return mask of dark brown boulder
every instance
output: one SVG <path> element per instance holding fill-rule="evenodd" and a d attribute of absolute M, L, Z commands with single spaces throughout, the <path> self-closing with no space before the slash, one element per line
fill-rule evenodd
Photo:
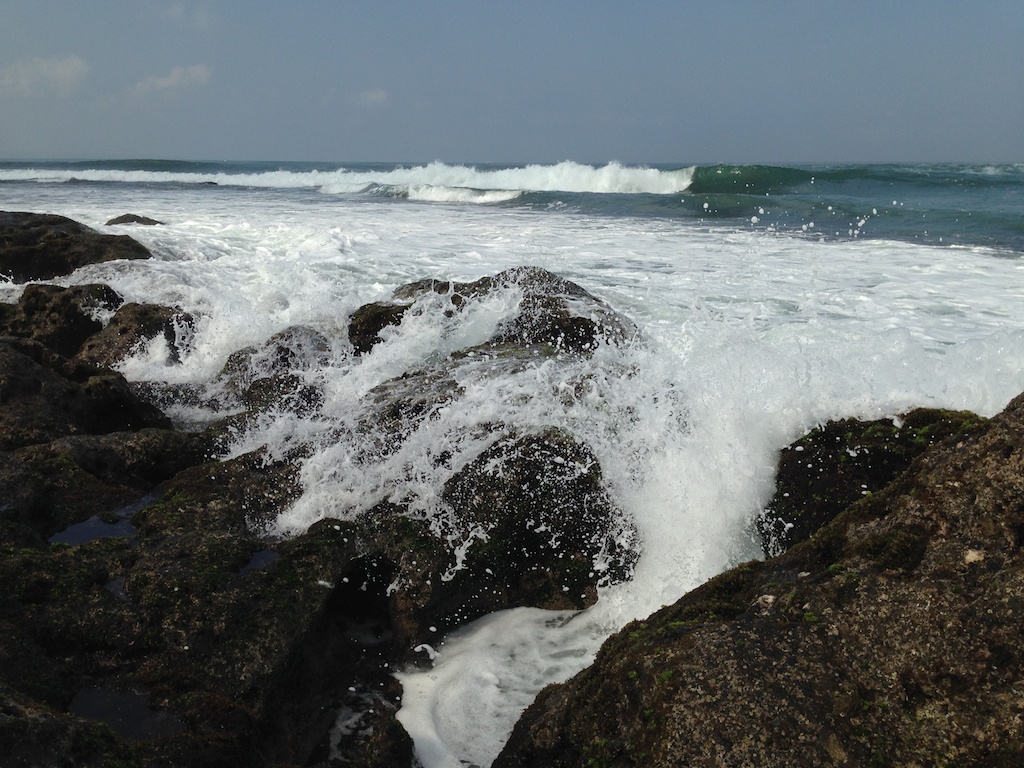
<path fill-rule="evenodd" d="M 339 692 L 358 686 L 370 708 L 383 701 L 386 666 L 367 657 L 367 623 L 384 617 L 360 587 L 368 574 L 351 523 L 324 521 L 306 534 L 286 542 L 266 541 L 258 532 L 297 493 L 295 468 L 255 453 L 227 461 L 202 464 L 184 471 L 164 486 L 159 498 L 134 514 L 135 534 L 127 538 L 98 539 L 74 546 L 24 547 L 0 538 L 0 742 L 22 741 L 6 755 L 49 755 L 27 735 L 46 726 L 54 757 L 42 764 L 69 762 L 78 754 L 78 733 L 92 733 L 97 765 L 234 766 L 306 765 L 327 734 Z M 379 744 L 381 754 L 395 754 Z"/>
<path fill-rule="evenodd" d="M 377 457 L 385 455 L 398 448 L 419 425 L 453 400 L 462 395 L 464 391 L 454 375 L 458 364 L 452 361 L 445 361 L 437 365 L 408 372 L 372 388 L 365 397 L 365 408 L 359 420 L 359 428 L 362 439 L 362 449 L 366 457 Z"/>
<path fill-rule="evenodd" d="M 296 413 L 305 416 L 317 413 L 323 403 L 323 392 L 319 387 L 308 385 L 296 374 L 281 374 L 254 380 L 240 397 L 251 413 L 258 413 L 278 410 Z"/>
<path fill-rule="evenodd" d="M 411 743 L 393 714 L 402 691 L 389 674 L 395 664 L 422 656 L 413 649 L 484 613 L 521 604 L 572 609 L 593 603 L 597 584 L 628 578 L 635 556 L 632 525 L 609 500 L 595 455 L 569 435 L 550 428 L 524 434 L 500 423 L 475 426 L 491 448 L 455 473 L 443 492 L 440 528 L 386 501 L 349 521 L 323 520 L 289 541 L 273 537 L 273 522 L 301 493 L 299 461 L 312 447 L 298 443 L 284 458 L 260 451 L 223 461 L 203 461 L 226 446 L 227 434 L 276 409 L 315 414 L 322 401 L 317 368 L 330 363 L 340 347 L 312 329 L 294 328 L 232 356 L 215 388 L 248 411 L 198 436 L 172 431 L 161 417 L 151 430 L 123 378 L 94 366 L 115 364 L 145 339 L 178 341 L 184 324 L 167 308 L 125 305 L 102 332 L 89 327 L 85 342 L 54 342 L 34 320 L 9 329 L 24 338 L 0 338 L 0 492 L 0 575 L 0 738 L 20 739 L 33 728 L 33 712 L 46 711 L 54 762 L 77 760 L 77 734 L 91 734 L 100 765 L 229 766 L 308 765 L 329 760 L 327 735 L 339 708 L 358 714 L 358 728 L 334 743 L 334 759 L 363 768 L 413 765 Z M 366 419 L 349 429 L 366 429 L 367 458 L 379 450 L 376 432 L 391 446 L 460 391 L 453 381 L 461 365 L 472 364 L 499 378 L 587 341 L 545 321 L 521 333 L 454 355 L 423 376 L 400 377 L 366 397 Z M 127 534 L 94 539 L 49 538 L 54 530 L 88 516 L 131 518 Z M 49 289 L 32 289 L 38 319 L 65 296 Z M 448 300 L 454 312 L 494 283 L 489 277 Z M 31 750 L 11 754 L 47 756 L 30 739 Z M 559 315 L 564 307 L 552 305 L 535 313 Z M 581 297 L 559 284 L 570 305 Z M 187 391 L 166 387 L 163 394 L 192 397 Z"/>
<path fill-rule="evenodd" d="M 639 334 L 633 323 L 576 284 L 538 267 L 518 267 L 468 283 L 427 279 L 404 285 L 394 291 L 391 302 L 377 302 L 365 305 L 352 314 L 349 327 L 349 338 L 357 354 L 367 354 L 380 340 L 381 331 L 390 326 L 399 326 L 408 311 L 424 298 L 438 295 L 448 298 L 452 313 L 463 309 L 470 303 L 483 299 L 497 290 L 514 286 L 523 293 L 517 313 L 502 325 L 487 343 L 492 346 L 547 347 L 552 353 L 588 356 L 603 342 L 618 343 L 635 338 Z"/>
<path fill-rule="evenodd" d="M 316 369 L 331 362 L 331 341 L 323 334 L 306 326 L 291 326 L 275 334 L 262 343 L 244 348 L 231 354 L 220 373 L 220 378 L 225 380 L 229 387 L 236 392 L 243 392 L 254 379 L 281 374 L 288 374 L 298 370 L 307 371 Z"/>
<path fill-rule="evenodd" d="M 158 409 L 138 399 L 131 391 L 125 379 L 117 374 L 70 363 L 36 342 L 23 341 L 4 336 L 0 341 L 0 450 L 9 450 L 76 434 L 101 434 L 155 427 L 170 428 L 170 422 Z"/>
<path fill-rule="evenodd" d="M 444 488 L 442 499 L 446 511 L 433 524 L 410 516 L 402 506 L 382 502 L 358 521 L 366 557 L 374 563 L 372 581 L 386 598 L 398 659 L 415 660 L 415 648 L 483 615 L 512 607 L 538 607 L 561 610 L 581 609 L 596 601 L 596 586 L 628 579 L 636 558 L 634 525 L 611 501 L 605 489 L 599 463 L 588 448 L 560 430 L 550 429 L 524 435 L 508 434 L 454 475 Z"/>
<path fill-rule="evenodd" d="M 409 305 L 383 302 L 374 302 L 360 307 L 351 316 L 348 328 L 348 338 L 356 354 L 361 355 L 370 352 L 375 345 L 381 342 L 380 332 L 387 327 L 400 325 L 402 317 L 409 308 Z"/>
<path fill-rule="evenodd" d="M 368 627 L 385 620 L 386 610 L 366 584 L 373 575 L 353 524 L 335 520 L 323 520 L 303 535 L 284 542 L 263 539 L 259 530 L 299 493 L 296 467 L 256 453 L 191 468 L 166 485 L 162 499 L 132 517 L 138 528 L 137 556 L 124 574 L 124 591 L 138 608 L 139 630 L 148 650 L 144 658 L 124 670 L 136 685 L 141 685 L 186 723 L 185 731 L 161 744 L 139 745 L 136 752 L 171 766 L 189 766 L 217 759 L 231 765 L 308 764 L 333 723 L 337 698 L 348 688 L 358 688 L 371 710 L 388 675 L 379 655 L 387 645 L 387 630 L 379 628 L 380 649 L 369 649 Z"/>
<path fill-rule="evenodd" d="M 142 225 L 147 226 L 161 225 L 165 223 L 148 217 L 135 214 L 123 214 L 107 221 L 104 225 L 108 226 L 130 224 Z"/>
<path fill-rule="evenodd" d="M 31 530 L 40 542 L 72 524 L 81 522 L 93 516 L 109 516 L 142 498 L 156 486 L 190 466 L 207 461 L 211 449 L 205 436 L 165 429 L 143 429 L 137 432 L 123 432 L 101 435 L 80 435 L 0 453 L 0 520 L 12 522 Z"/>
<path fill-rule="evenodd" d="M 463 571 L 455 575 L 453 587 L 466 594 L 487 594 L 485 612 L 523 605 L 554 609 L 580 609 L 595 602 L 597 583 L 617 583 L 628 578 L 636 558 L 634 526 L 611 501 L 604 486 L 599 462 L 590 450 L 566 433 L 550 428 L 537 433 L 503 437 L 447 482 L 441 498 L 452 511 L 457 524 L 481 539 L 468 548 Z M 471 602 L 458 608 L 465 614 Z"/>
<path fill-rule="evenodd" d="M 0 682 L 0 753 L 6 766 L 30 768 L 49 766 L 75 766 L 79 768 L 106 768 L 115 765 L 125 768 L 139 768 L 127 744 L 107 727 L 101 723 L 64 713 L 18 695 Z"/>
<path fill-rule="evenodd" d="M 127 236 L 101 234 L 82 224 L 59 215 L 0 211 L 0 275 L 19 283 L 37 280 L 47 280 L 59 276 L 68 275 L 84 265 L 123 259 L 151 258 L 149 251 L 135 240 Z"/>
<path fill-rule="evenodd" d="M 168 363 L 179 362 L 194 325 L 194 319 L 187 313 L 165 306 L 150 304 L 129 303 L 121 306 L 107 325 L 83 343 L 75 358 L 93 366 L 112 368 L 136 351 L 142 344 L 162 337 L 166 342 Z"/>
<path fill-rule="evenodd" d="M 811 431 L 781 452 L 777 469 L 775 494 L 757 522 L 765 556 L 775 555 L 806 539 L 852 503 L 885 487 L 917 457 L 937 442 L 962 436 L 983 423 L 983 419 L 970 412 L 920 408 L 892 419 L 865 421 L 850 419 L 829 422 Z"/>
<path fill-rule="evenodd" d="M 719 576 L 643 621 L 632 622 L 605 643 L 592 666 L 565 684 L 544 689 L 522 718 L 493 768 L 617 766 L 746 765 L 768 766 L 957 765 L 1014 766 L 1024 763 L 1024 703 L 1019 694 L 1024 676 L 1019 638 L 1024 599 L 1024 398 L 1018 398 L 999 416 L 958 438 L 933 446 L 885 488 L 853 504 L 807 540 L 770 560 L 745 564 Z"/>
<path fill-rule="evenodd" d="M 31 284 L 26 286 L 17 304 L 0 304 L 0 336 L 10 335 L 38 341 L 64 357 L 73 357 L 88 338 L 102 329 L 102 323 L 94 316 L 99 312 L 114 312 L 122 303 L 122 299 L 112 288 L 103 284 L 80 285 L 67 288 L 42 284 Z"/>
<path fill-rule="evenodd" d="M 588 356 L 603 342 L 620 343 L 636 338 L 638 330 L 631 322 L 576 284 L 540 268 L 534 267 L 521 267 L 508 270 L 494 277 L 495 283 L 514 283 L 524 292 L 518 314 L 499 328 L 497 333 L 491 340 L 492 344 L 549 345 L 559 353 Z"/>

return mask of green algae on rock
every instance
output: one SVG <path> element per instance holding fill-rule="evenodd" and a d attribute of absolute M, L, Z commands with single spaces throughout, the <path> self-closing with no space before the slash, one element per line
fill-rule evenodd
<path fill-rule="evenodd" d="M 1022 676 L 1019 635 L 1024 599 L 1024 456 L 1018 436 L 1024 431 L 1023 395 L 992 420 L 967 419 L 972 428 L 927 450 L 888 486 L 853 503 L 813 535 L 771 560 L 747 563 L 712 580 L 643 621 L 631 623 L 604 644 L 594 664 L 567 683 L 546 688 L 521 719 L 493 768 L 563 768 L 593 765 L 625 766 L 736 765 L 785 766 L 917 764 L 1015 766 L 1024 761 L 1024 703 L 1018 692 Z"/>
<path fill-rule="evenodd" d="M 757 523 L 765 554 L 770 557 L 805 539 L 858 499 L 882 489 L 929 447 L 939 441 L 965 435 L 985 421 L 971 412 L 919 408 L 894 418 L 869 421 L 850 419 L 831 421 L 805 435 L 782 451 L 778 464 L 775 493 Z"/>
<path fill-rule="evenodd" d="M 143 259 L 152 257 L 147 249 L 129 236 L 103 234 L 70 219 L 57 215 L 0 211 L 0 274 L 20 283 L 36 280 L 46 280 L 69 274 L 81 266 L 121 259 Z"/>

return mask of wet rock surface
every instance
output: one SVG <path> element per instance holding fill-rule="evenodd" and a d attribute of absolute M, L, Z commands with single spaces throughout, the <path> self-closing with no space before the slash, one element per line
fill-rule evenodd
<path fill-rule="evenodd" d="M 1024 598 L 1024 457 L 1019 439 L 1024 430 L 1024 399 L 1019 398 L 992 420 L 966 418 L 970 428 L 926 450 L 887 486 L 851 504 L 810 537 L 773 559 L 745 564 L 714 579 L 645 620 L 631 623 L 604 644 L 594 665 L 564 685 L 545 688 L 520 721 L 495 767 L 738 765 L 785 766 L 850 765 L 1019 765 L 1024 759 L 1019 631 Z M 814 502 L 815 471 L 790 503 Z M 815 443 L 821 432 L 795 444 Z"/>
<path fill-rule="evenodd" d="M 891 419 L 864 421 L 846 419 L 830 422 L 810 432 L 781 452 L 776 477 L 776 492 L 758 523 L 766 557 L 775 555 L 806 539 L 852 503 L 883 488 L 931 446 L 941 441 L 963 437 L 984 423 L 983 419 L 970 412 L 920 408 Z"/>
<path fill-rule="evenodd" d="M 267 413 L 316 418 L 325 398 L 316 371 L 337 362 L 338 344 L 312 329 L 295 327 L 231 356 L 214 388 L 239 413 L 199 430 L 182 431 L 139 393 L 211 399 L 209 393 L 155 385 L 136 390 L 110 368 L 148 344 L 166 342 L 168 366 L 187 353 L 191 319 L 172 308 L 125 303 L 108 286 L 29 286 L 17 304 L 0 306 L 0 630 L 0 752 L 9 765 L 234 766 L 309 765 L 412 766 L 412 744 L 394 716 L 402 693 L 390 673 L 396 664 L 427 661 L 417 647 L 486 612 L 521 605 L 576 609 L 594 602 L 598 582 L 627 578 L 636 554 L 628 547 L 632 531 L 605 492 L 599 466 L 588 448 L 555 428 L 524 432 L 496 424 L 491 448 L 453 474 L 443 493 L 448 522 L 433 526 L 400 503 L 385 501 L 346 520 L 324 519 L 292 539 L 272 535 L 276 517 L 303 493 L 300 466 L 309 449 L 298 443 L 283 456 L 261 449 L 225 458 L 231 442 Z M 568 333 L 566 301 L 587 302 L 582 290 L 537 270 L 526 270 L 529 322 L 504 328 L 488 345 L 485 358 L 526 361 L 541 353 L 589 354 L 604 326 L 593 320 L 583 335 Z M 397 384 L 367 396 L 367 430 L 393 423 L 392 438 L 399 445 L 420 414 L 395 404 L 410 395 Z M 453 308 L 486 294 L 496 277 L 446 293 Z M 428 280 L 403 299 L 416 312 L 415 293 L 441 284 Z M 63 238 L 64 224 L 53 221 L 46 241 Z M 481 350 L 451 356 L 455 367 Z M 420 411 L 431 412 L 440 400 L 427 398 Z M 541 295 L 546 280 L 558 295 Z"/>
<path fill-rule="evenodd" d="M 173 308 L 150 304 L 128 303 L 120 306 L 106 325 L 83 342 L 76 355 L 76 359 L 98 367 L 114 367 L 142 346 L 158 338 L 164 342 L 166 351 L 164 355 L 169 365 L 180 362 L 181 355 L 187 346 L 195 321 L 190 315 Z"/>
<path fill-rule="evenodd" d="M 454 468 L 438 499 L 445 515 L 424 520 L 401 499 L 386 499 L 345 519 L 323 519 L 291 539 L 274 536 L 274 522 L 304 491 L 301 466 L 311 447 L 229 453 L 235 437 L 273 413 L 317 420 L 327 397 L 317 370 L 372 353 L 427 303 L 441 302 L 453 323 L 493 299 L 515 294 L 518 310 L 483 341 L 370 389 L 353 430 L 370 462 L 403 449 L 413 432 L 465 393 L 466 375 L 509 376 L 541 361 L 586 361 L 601 344 L 630 341 L 636 328 L 577 286 L 536 268 L 522 268 L 470 283 L 424 280 L 396 290 L 393 301 L 355 313 L 342 341 L 299 326 L 231 356 L 210 392 L 151 384 L 145 398 L 109 367 L 144 344 L 166 343 L 168 366 L 188 351 L 189 320 L 173 309 L 126 304 L 106 286 L 27 286 L 19 303 L 0 307 L 0 755 L 13 766 L 413 766 L 412 744 L 395 717 L 402 691 L 389 673 L 397 663 L 428 663 L 423 648 L 445 632 L 491 610 L 523 605 L 575 610 L 593 602 L 597 584 L 628 578 L 635 559 L 635 534 L 604 488 L 600 467 L 589 448 L 553 426 L 476 425 L 491 440 L 476 459 Z M 546 688 L 518 725 L 496 766 L 1022 764 L 1019 619 L 1024 613 L 1024 401 L 1018 399 L 995 419 L 938 411 L 915 411 L 891 422 L 835 422 L 803 438 L 782 454 L 777 494 L 761 527 L 782 554 L 726 573 L 607 641 L 594 665 L 565 685 Z M 177 429 L 147 398 L 155 394 L 238 411 L 219 423 Z M 60 220 L 42 241 L 67 239 Z M 443 466 L 452 459 L 441 447 L 429 458 Z"/>
<path fill-rule="evenodd" d="M 552 352 L 589 356 L 601 342 L 620 343 L 636 338 L 638 332 L 633 323 L 576 284 L 538 267 L 518 267 L 469 283 L 427 279 L 405 285 L 395 290 L 391 302 L 377 302 L 363 306 L 353 314 L 349 327 L 349 338 L 357 354 L 369 352 L 381 339 L 380 335 L 387 327 L 400 325 L 408 310 L 415 311 L 415 302 L 431 295 L 442 297 L 450 304 L 452 314 L 492 296 L 495 292 L 514 286 L 521 292 L 518 311 L 511 320 L 502 324 L 484 346 L 489 347 L 513 346 L 519 348 L 546 347 Z"/>
<path fill-rule="evenodd" d="M 634 529 L 607 497 L 598 463 L 586 447 L 565 434 L 553 429 L 503 438 L 452 477 L 441 494 L 452 517 L 439 525 L 414 518 L 400 505 L 383 502 L 357 521 L 367 559 L 374 564 L 376 587 L 385 592 L 398 661 L 421 662 L 429 660 L 416 648 L 436 642 L 448 631 L 493 611 L 526 606 L 562 610 L 580 609 L 594 604 L 598 583 L 614 583 L 628 577 L 636 558 Z"/>
<path fill-rule="evenodd" d="M 30 284 L 25 287 L 17 304 L 0 304 L 0 336 L 14 336 L 38 342 L 65 357 L 73 357 L 88 339 L 103 329 L 103 323 L 96 317 L 96 313 L 116 311 L 123 302 L 120 296 L 106 284 L 93 284 L 67 288 L 42 284 Z"/>
<path fill-rule="evenodd" d="M 46 280 L 68 274 L 85 265 L 123 259 L 143 259 L 152 256 L 146 248 L 128 236 L 103 234 L 70 219 L 56 215 L 0 211 L 0 274 L 18 283 L 36 280 Z"/>
<path fill-rule="evenodd" d="M 122 431 L 132 431 L 148 427 L 170 427 L 170 422 L 160 411 L 134 395 L 123 376 L 112 371 L 69 361 L 37 342 L 5 337 L 0 339 L 0 450 L 10 450 L 76 434 L 103 434 Z"/>
<path fill-rule="evenodd" d="M 149 226 L 160 225 L 165 222 L 136 214 L 124 214 L 108 220 L 104 225 L 108 226 L 129 224 Z"/>

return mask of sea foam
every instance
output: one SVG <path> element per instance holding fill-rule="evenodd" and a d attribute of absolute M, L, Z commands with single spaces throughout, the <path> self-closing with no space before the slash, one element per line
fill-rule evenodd
<path fill-rule="evenodd" d="M 625 166 L 617 163 L 595 166 L 566 161 L 558 164 L 503 168 L 451 165 L 439 162 L 387 169 L 315 169 L 304 171 L 284 170 L 253 172 L 234 171 L 206 172 L 127 170 L 92 168 L 57 169 L 43 168 L 0 168 L 0 181 L 70 182 L 77 181 L 149 184 L 201 184 L 272 189 L 316 189 L 329 194 L 354 194 L 377 187 L 407 190 L 413 199 L 478 202 L 478 194 L 489 191 L 559 191 L 563 192 L 675 194 L 686 189 L 692 179 L 693 168 L 670 170 Z M 429 190 L 464 190 L 459 193 Z"/>
<path fill-rule="evenodd" d="M 98 186 L 19 185 L 18 208 L 59 211 L 99 228 L 114 213 L 133 210 L 170 223 L 129 230 L 156 254 L 152 261 L 100 264 L 78 271 L 63 283 L 108 282 L 128 300 L 175 305 L 196 317 L 190 348 L 175 365 L 157 349 L 144 350 L 121 366 L 127 378 L 204 386 L 214 381 L 231 353 L 293 326 L 309 326 L 333 340 L 327 363 L 309 372 L 325 390 L 323 413 L 316 418 L 267 417 L 233 449 L 239 453 L 262 446 L 279 455 L 298 444 L 311 447 L 301 472 L 305 493 L 277 522 L 281 533 L 298 533 L 321 517 L 350 515 L 386 497 L 400 498 L 423 516 L 443 514 L 439 493 L 451 470 L 484 451 L 488 440 L 468 428 L 497 420 L 525 429 L 546 425 L 564 428 L 593 449 L 615 502 L 636 522 L 643 552 L 631 582 L 602 588 L 596 606 L 576 615 L 521 609 L 491 616 L 446 638 L 420 638 L 437 653 L 433 670 L 400 674 L 406 691 L 399 717 L 416 739 L 418 753 L 428 768 L 492 761 L 519 713 L 541 687 L 584 668 L 608 633 L 682 595 L 716 573 L 759 552 L 750 524 L 771 494 L 776 453 L 803 431 L 831 417 L 884 417 L 918 405 L 967 408 L 991 415 L 1023 388 L 1024 311 L 1019 262 L 975 249 L 950 249 L 881 240 L 826 242 L 723 227 L 681 225 L 677 221 L 446 204 L 398 203 L 378 196 L 332 197 L 278 187 L 258 195 L 236 187 Z M 588 363 L 540 364 L 499 379 L 467 366 L 465 395 L 411 435 L 400 450 L 376 462 L 356 461 L 361 444 L 336 437 L 360 418 L 365 394 L 380 384 L 486 338 L 518 305 L 515 291 L 500 292 L 456 323 L 429 305 L 389 332 L 369 356 L 354 360 L 345 338 L 348 317 L 359 304 L 388 297 L 396 286 L 424 277 L 469 280 L 525 264 L 541 266 L 583 286 L 637 323 L 643 336 L 637 344 L 602 347 Z M 522 189 L 582 182 L 618 189 L 650 177 L 660 185 L 672 174 L 562 164 L 485 172 L 448 165 L 389 171 L 354 182 L 478 190 Z M 447 469 L 426 459 L 442 443 L 459 456 Z"/>

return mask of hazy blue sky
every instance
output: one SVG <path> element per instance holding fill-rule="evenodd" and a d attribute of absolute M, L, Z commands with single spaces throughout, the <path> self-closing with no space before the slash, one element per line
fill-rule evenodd
<path fill-rule="evenodd" d="M 424 0 L 206 2 L 3 0 L 0 10 L 0 158 L 140 158 L 308 160 L 675 162 L 1024 161 L 1024 1 L 997 2 L 794 0 L 790 2 L 545 0 L 541 2 Z"/>

